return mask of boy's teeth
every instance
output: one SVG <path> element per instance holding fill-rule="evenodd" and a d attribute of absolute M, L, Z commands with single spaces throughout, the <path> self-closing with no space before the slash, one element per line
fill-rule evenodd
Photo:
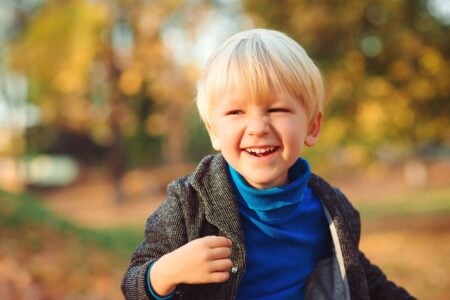
<path fill-rule="evenodd" d="M 251 153 L 258 154 L 263 154 L 265 153 L 274 151 L 275 147 L 268 147 L 266 148 L 247 148 L 247 151 Z"/>

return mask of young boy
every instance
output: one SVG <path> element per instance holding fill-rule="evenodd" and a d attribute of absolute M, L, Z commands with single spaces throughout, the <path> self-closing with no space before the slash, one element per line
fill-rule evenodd
<path fill-rule="evenodd" d="M 320 72 L 301 46 L 284 34 L 273 30 L 255 29 L 234 35 L 213 53 L 206 66 L 198 85 L 197 107 L 208 132 L 214 149 L 222 153 L 204 158 L 193 173 L 170 184 L 168 188 L 168 198 L 148 220 L 145 229 L 145 239 L 137 248 L 122 282 L 122 290 L 127 299 L 372 299 L 413 299 L 406 291 L 387 280 L 384 274 L 359 251 L 360 227 L 359 215 L 342 193 L 311 172 L 308 163 L 300 157 L 303 145 L 312 146 L 317 142 L 322 122 L 323 83 Z"/>

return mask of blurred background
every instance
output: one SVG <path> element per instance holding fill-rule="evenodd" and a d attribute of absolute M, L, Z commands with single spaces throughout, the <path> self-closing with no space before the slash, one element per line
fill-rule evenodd
<path fill-rule="evenodd" d="M 200 70 L 212 50 L 228 36 L 241 30 L 262 27 L 281 30 L 300 42 L 323 71 L 327 94 L 325 121 L 319 144 L 305 153 L 315 171 L 340 188 L 362 213 L 363 225 L 361 247 L 373 262 L 381 266 L 390 278 L 421 299 L 446 299 L 450 293 L 450 60 L 450 2 L 443 0 L 286 1 L 250 0 L 0 0 L 0 299 L 121 299 L 120 281 L 133 251 L 142 238 L 145 219 L 165 198 L 166 185 L 172 180 L 191 171 L 202 157 L 213 152 L 194 106 L 196 80 Z"/>

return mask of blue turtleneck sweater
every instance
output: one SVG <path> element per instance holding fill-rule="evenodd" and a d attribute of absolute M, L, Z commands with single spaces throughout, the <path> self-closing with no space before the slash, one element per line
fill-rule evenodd
<path fill-rule="evenodd" d="M 300 157 L 295 164 L 289 169 L 289 183 L 279 187 L 259 190 L 248 185 L 244 178 L 229 165 L 232 182 L 236 192 L 244 234 L 247 257 L 247 264 L 245 273 L 239 290 L 237 299 L 304 299 L 305 289 L 305 282 L 319 259 L 331 255 L 331 239 L 326 218 L 320 201 L 307 184 L 310 174 L 310 169 L 308 163 Z"/>

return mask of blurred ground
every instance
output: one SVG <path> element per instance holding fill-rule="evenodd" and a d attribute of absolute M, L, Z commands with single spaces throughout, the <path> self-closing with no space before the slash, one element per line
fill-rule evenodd
<path fill-rule="evenodd" d="M 45 204 L 53 211 L 86 226 L 99 228 L 124 225 L 129 226 L 142 226 L 146 218 L 165 198 L 165 190 L 168 183 L 175 178 L 185 175 L 194 169 L 194 165 L 179 165 L 170 167 L 147 170 L 134 170 L 126 174 L 122 182 L 125 198 L 124 203 L 118 204 L 114 201 L 114 188 L 105 173 L 97 170 L 85 170 L 81 178 L 74 184 L 68 187 L 50 190 L 41 191 L 40 195 L 45 199 Z M 419 179 L 417 183 L 406 181 L 406 168 L 402 166 L 388 168 L 380 166 L 373 167 L 367 172 L 348 170 L 341 172 L 334 170 L 323 176 L 331 183 L 341 189 L 354 204 L 393 199 L 404 194 L 450 187 L 450 161 L 439 161 L 426 164 L 426 180 Z"/>
<path fill-rule="evenodd" d="M 450 280 L 448 274 L 450 267 L 450 214 L 449 210 L 402 214 L 400 209 L 393 214 L 378 213 L 372 214 L 371 205 L 381 203 L 385 210 L 401 200 L 408 206 L 408 197 L 416 199 L 410 205 L 417 205 L 423 196 L 423 202 L 427 201 L 427 195 L 441 198 L 441 203 L 450 203 L 450 161 L 424 163 L 422 170 L 411 168 L 419 173 L 425 170 L 425 178 L 421 175 L 415 179 L 404 166 L 389 168 L 377 166 L 365 173 L 353 171 L 339 172 L 331 172 L 324 176 L 341 189 L 353 202 L 357 208 L 361 208 L 363 219 L 363 235 L 360 247 L 372 261 L 383 269 L 393 281 L 406 287 L 419 298 L 434 299 L 446 299 L 450 292 Z M 185 165 L 168 169 L 136 170 L 127 174 L 124 179 L 123 184 L 126 201 L 120 204 L 114 203 L 114 189 L 106 176 L 98 171 L 89 171 L 74 185 L 66 188 L 47 191 L 39 193 L 45 200 L 45 205 L 52 211 L 82 225 L 93 228 L 107 228 L 124 226 L 136 228 L 143 231 L 144 223 L 147 217 L 165 198 L 165 186 L 172 179 L 192 170 L 193 166 Z M 406 211 L 416 211 L 410 207 L 406 207 Z"/>
<path fill-rule="evenodd" d="M 122 226 L 143 228 L 144 223 L 149 214 L 157 208 L 165 198 L 166 185 L 175 178 L 182 176 L 193 170 L 195 166 L 189 165 L 178 165 L 173 167 L 157 168 L 149 170 L 134 170 L 126 174 L 122 181 L 123 192 L 125 196 L 123 204 L 115 202 L 115 189 L 109 177 L 104 172 L 97 170 L 84 170 L 82 177 L 74 184 L 68 187 L 42 191 L 38 192 L 43 198 L 48 208 L 57 213 L 76 223 L 93 228 L 105 228 Z"/>

